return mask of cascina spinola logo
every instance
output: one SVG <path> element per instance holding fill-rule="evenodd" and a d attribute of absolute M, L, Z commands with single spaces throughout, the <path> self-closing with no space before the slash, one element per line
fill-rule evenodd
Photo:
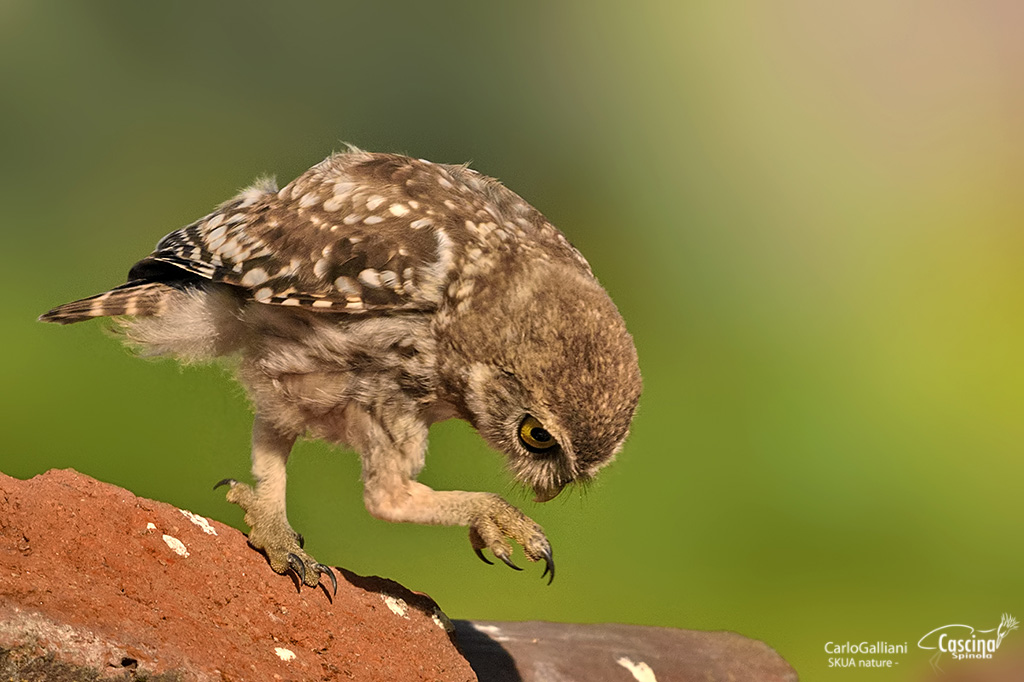
<path fill-rule="evenodd" d="M 934 670 L 941 671 L 939 661 L 943 653 L 949 653 L 955 660 L 976 659 L 990 659 L 1001 644 L 1003 639 L 1009 632 L 1018 629 L 1019 622 L 1009 614 L 1003 614 L 1001 622 L 996 628 L 985 630 L 977 630 L 971 626 L 960 624 L 945 625 L 935 629 L 922 637 L 918 643 L 919 648 L 929 650 L 938 650 L 929 660 Z"/>

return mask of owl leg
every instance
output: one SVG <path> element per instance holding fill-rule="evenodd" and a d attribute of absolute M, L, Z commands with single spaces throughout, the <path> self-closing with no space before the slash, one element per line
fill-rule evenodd
<path fill-rule="evenodd" d="M 385 483 L 388 477 L 367 476 L 364 468 L 365 489 L 364 498 L 367 509 L 376 517 L 391 521 L 443 525 L 461 525 L 469 527 L 471 544 L 477 555 L 486 563 L 492 563 L 485 558 L 482 549 L 489 549 L 496 557 L 515 570 L 522 570 L 511 561 L 513 548 L 509 540 L 519 543 L 530 561 L 544 560 L 546 566 L 541 578 L 550 574 L 549 585 L 555 576 L 552 548 L 541 527 L 519 510 L 497 495 L 486 493 L 458 491 L 436 491 L 414 480 L 399 481 L 392 479 L 390 484 Z"/>
<path fill-rule="evenodd" d="M 486 563 L 491 563 L 483 554 L 483 549 L 489 549 L 499 559 L 515 570 L 522 570 L 511 561 L 511 547 L 506 538 L 514 540 L 522 546 L 525 554 L 530 561 L 545 560 L 545 567 L 542 578 L 550 574 L 548 585 L 554 580 L 555 568 L 552 549 L 541 527 L 515 507 L 496 495 L 486 495 L 489 499 L 469 523 L 470 542 L 477 556 Z"/>
<path fill-rule="evenodd" d="M 258 415 L 254 421 L 252 443 L 252 472 L 256 482 L 255 488 L 231 479 L 226 479 L 215 485 L 230 485 L 226 500 L 238 504 L 245 512 L 244 520 L 251 528 L 248 538 L 249 544 L 265 554 L 273 570 L 281 575 L 292 570 L 302 583 L 311 587 L 319 586 L 321 575 L 328 575 L 336 594 L 337 582 L 332 570 L 319 563 L 302 549 L 303 538 L 291 528 L 286 515 L 286 463 L 296 437 L 283 435 Z"/>
<path fill-rule="evenodd" d="M 483 559 L 482 549 L 488 549 L 508 566 L 520 570 L 511 562 L 512 550 L 511 540 L 520 544 L 529 561 L 545 560 L 544 576 L 554 576 L 554 564 L 551 546 L 541 527 L 499 496 L 488 493 L 457 491 L 436 491 L 415 480 L 424 465 L 429 425 L 408 410 L 374 418 L 365 410 L 353 407 L 346 412 L 350 443 L 360 452 L 364 487 L 364 505 L 373 516 L 387 521 L 437 525 L 461 525 L 470 527 L 470 538 L 474 551 Z"/>

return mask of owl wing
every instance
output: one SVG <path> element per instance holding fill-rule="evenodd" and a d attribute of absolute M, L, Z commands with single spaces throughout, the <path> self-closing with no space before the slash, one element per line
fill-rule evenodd
<path fill-rule="evenodd" d="M 170 265 L 211 281 L 237 286 L 250 299 L 267 304 L 304 307 L 325 312 L 357 312 L 391 310 L 424 311 L 438 308 L 452 264 L 451 243 L 440 224 L 442 214 L 416 190 L 424 170 L 409 158 L 351 152 L 330 157 L 279 191 L 271 180 L 260 181 L 197 222 L 164 236 L 151 255 L 134 265 L 128 279 L 146 279 Z"/>

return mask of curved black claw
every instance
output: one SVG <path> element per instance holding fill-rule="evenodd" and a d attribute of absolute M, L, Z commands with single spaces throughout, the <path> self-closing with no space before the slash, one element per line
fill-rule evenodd
<path fill-rule="evenodd" d="M 304 549 L 304 538 L 302 534 L 300 533 L 296 533 L 296 539 L 298 544 L 300 548 Z"/>
<path fill-rule="evenodd" d="M 548 549 L 543 554 L 541 558 L 545 561 L 545 568 L 542 574 L 542 579 L 550 572 L 550 577 L 548 581 L 548 586 L 552 583 L 555 576 L 555 567 L 552 550 Z"/>
<path fill-rule="evenodd" d="M 514 564 L 511 559 L 505 556 L 500 556 L 499 554 L 498 558 L 500 559 L 507 565 L 511 568 L 517 571 L 522 571 L 523 569 Z"/>
<path fill-rule="evenodd" d="M 493 565 L 493 562 L 487 559 L 480 548 L 473 548 L 476 554 L 484 563 L 489 565 Z"/>
<path fill-rule="evenodd" d="M 299 557 L 293 553 L 289 553 L 287 556 L 289 567 L 295 572 L 299 579 L 300 585 L 305 583 L 305 566 Z"/>
<path fill-rule="evenodd" d="M 213 489 L 216 489 L 224 485 L 228 485 L 233 486 L 239 482 L 235 479 L 231 478 L 225 478 L 220 481 L 214 485 Z"/>
<path fill-rule="evenodd" d="M 327 575 L 331 582 L 333 590 L 333 595 L 336 596 L 338 584 L 335 576 L 333 570 L 326 566 L 321 564 L 317 564 L 317 569 L 320 575 Z"/>

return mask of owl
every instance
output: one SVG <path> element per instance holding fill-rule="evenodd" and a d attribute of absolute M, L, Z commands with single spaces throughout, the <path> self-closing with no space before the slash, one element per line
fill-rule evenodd
<path fill-rule="evenodd" d="M 545 561 L 543 576 L 554 577 L 553 549 L 540 526 L 496 494 L 435 490 L 416 480 L 425 463 L 430 424 L 452 418 L 467 420 L 491 446 L 504 453 L 513 476 L 545 503 L 570 484 L 589 481 L 621 451 L 642 392 L 637 352 L 622 317 L 583 256 L 539 211 L 495 180 L 462 166 L 352 149 L 328 157 L 279 190 L 273 180 L 260 180 L 208 215 L 160 240 L 154 251 L 130 268 L 126 283 L 98 295 L 61 305 L 39 319 L 64 324 L 111 316 L 124 343 L 145 356 L 169 356 L 187 364 L 222 359 L 233 367 L 254 408 L 251 457 L 254 486 L 226 478 L 227 499 L 243 508 L 251 546 L 263 552 L 276 573 L 294 572 L 300 585 L 318 586 L 325 575 L 337 590 L 334 573 L 303 550 L 303 538 L 291 528 L 286 515 L 286 463 L 296 439 L 309 436 L 353 449 L 361 459 L 364 504 L 371 515 L 388 521 L 466 526 L 474 552 L 490 565 L 484 550 L 514 569 L 513 540 L 530 561 Z"/>

